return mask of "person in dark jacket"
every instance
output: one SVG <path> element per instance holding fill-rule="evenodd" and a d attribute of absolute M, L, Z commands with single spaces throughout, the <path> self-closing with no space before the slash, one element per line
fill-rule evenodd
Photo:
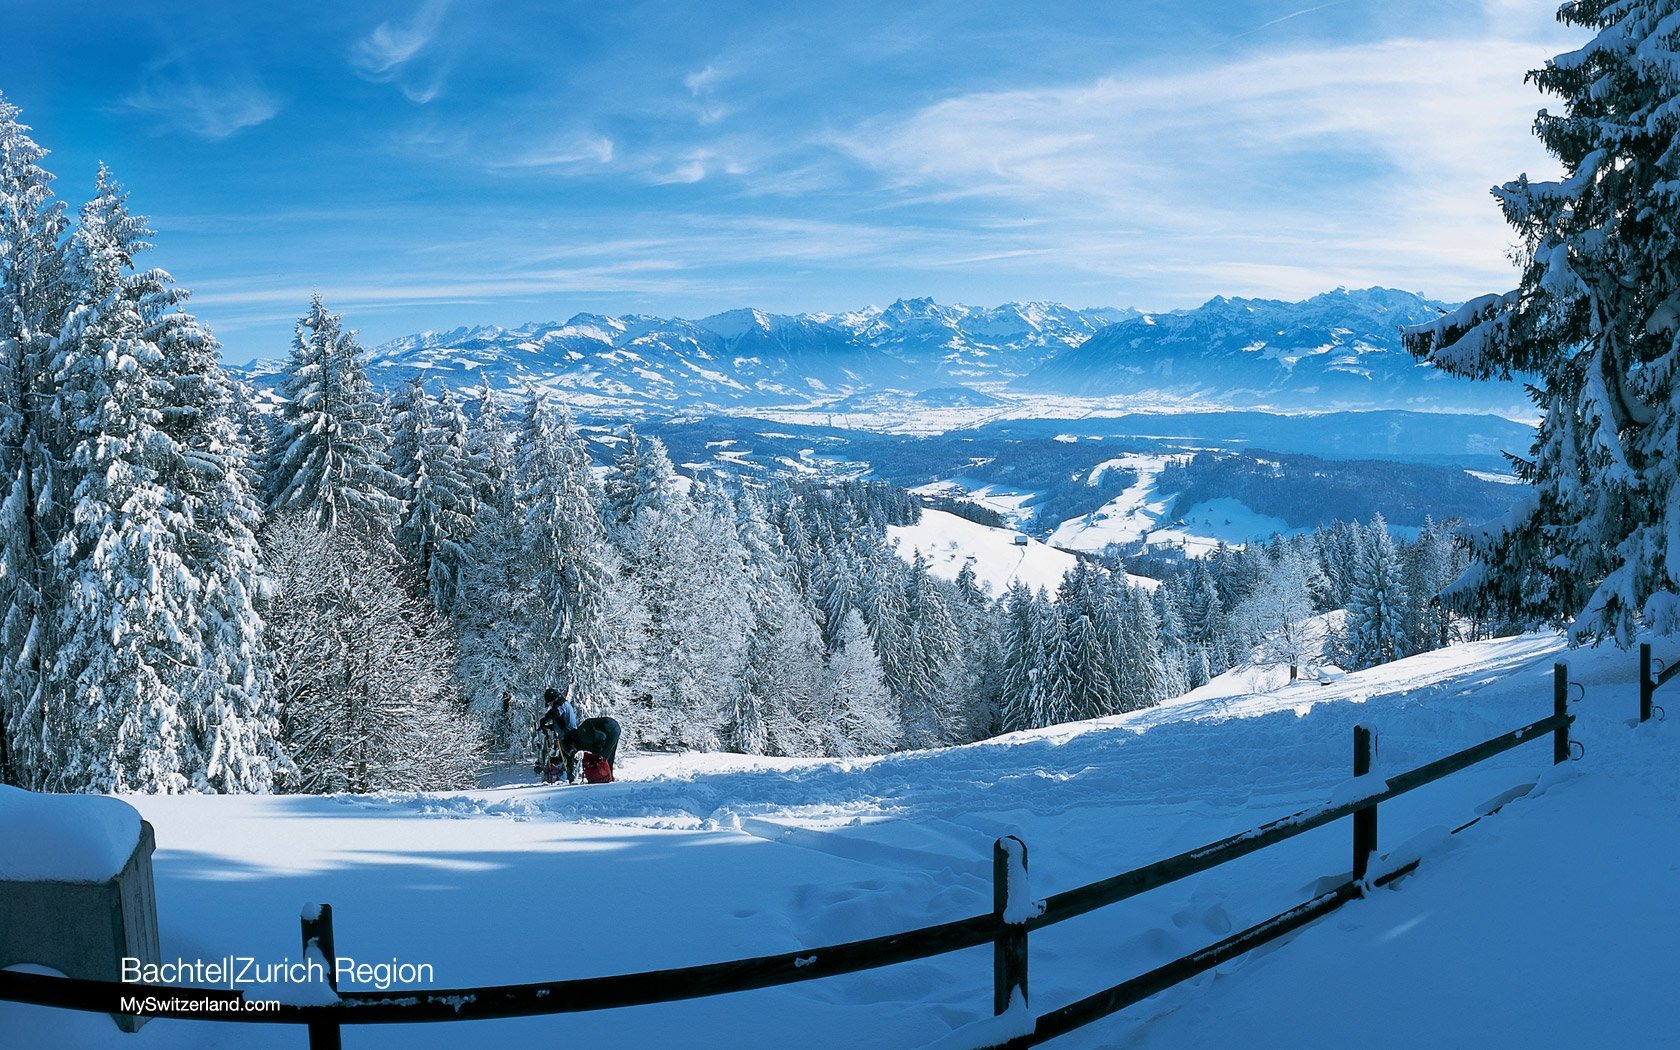
<path fill-rule="evenodd" d="M 551 732 L 560 733 L 577 728 L 579 721 L 575 706 L 570 698 L 561 701 L 557 691 L 550 687 L 544 692 L 545 712 L 538 722 L 537 733 Z"/>
<path fill-rule="evenodd" d="M 547 688 L 544 693 L 545 709 L 533 733 L 533 738 L 540 739 L 539 760 L 534 770 L 542 773 L 544 763 L 551 754 L 559 754 L 559 743 L 567 731 L 576 729 L 579 722 L 575 706 L 569 697 L 562 702 L 555 688 Z"/>

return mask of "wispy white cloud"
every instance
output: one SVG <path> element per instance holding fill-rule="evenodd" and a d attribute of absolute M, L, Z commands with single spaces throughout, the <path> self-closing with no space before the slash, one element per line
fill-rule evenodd
<path fill-rule="evenodd" d="M 713 64 L 709 64 L 702 69 L 684 77 L 684 84 L 692 94 L 697 96 L 707 89 L 719 79 L 721 75 L 717 67 Z"/>
<path fill-rule="evenodd" d="M 604 136 L 580 134 L 562 137 L 513 155 L 485 160 L 485 166 L 493 170 L 512 169 L 553 170 L 608 165 L 615 158 L 615 145 L 612 139 Z"/>
<path fill-rule="evenodd" d="M 719 123 L 735 112 L 732 108 L 723 104 L 717 97 L 717 86 L 728 76 L 717 64 L 709 64 L 702 69 L 684 77 L 683 82 L 690 94 L 696 107 L 696 119 L 700 125 L 709 125 Z"/>
<path fill-rule="evenodd" d="M 906 115 L 879 119 L 833 139 L 838 148 L 878 173 L 892 192 L 919 202 L 983 202 L 1046 221 L 1040 233 L 1067 264 L 1118 277 L 1197 273 L 1208 290 L 1292 293 L 1370 279 L 1403 282 L 1447 295 L 1508 278 L 1507 233 L 1486 189 L 1525 170 L 1550 171 L 1547 158 L 1526 132 L 1542 99 L 1522 79 L 1549 52 L 1499 38 L 1449 41 L 1401 40 L 1243 57 L 1170 72 L 1130 72 L 1076 85 L 955 96 Z"/>
<path fill-rule="evenodd" d="M 674 159 L 663 159 L 656 153 L 636 159 L 640 180 L 655 185 L 692 184 L 717 175 L 736 177 L 747 175 L 754 167 L 739 141 L 716 142 L 715 147 L 694 148 L 678 153 Z"/>
<path fill-rule="evenodd" d="M 183 62 L 168 61 L 149 73 L 139 87 L 122 100 L 123 108 L 150 116 L 161 126 L 209 139 L 222 139 L 272 119 L 280 110 L 282 101 L 251 73 L 232 74 L 213 80 L 202 79 Z"/>
<path fill-rule="evenodd" d="M 410 101 L 423 105 L 437 97 L 447 76 L 447 64 L 435 62 L 424 69 L 414 70 L 415 61 L 433 44 L 451 0 L 424 0 L 408 22 L 385 21 L 354 45 L 350 54 L 350 64 L 357 74 L 373 82 L 397 82 L 399 88 Z"/>
<path fill-rule="evenodd" d="M 399 88 L 408 100 L 416 104 L 423 105 L 430 102 L 441 94 L 448 72 L 447 66 L 440 65 L 433 71 L 431 76 L 418 84 L 398 84 Z"/>
<path fill-rule="evenodd" d="M 691 152 L 674 164 L 648 173 L 646 177 L 648 181 L 656 185 L 693 184 L 700 182 L 707 177 L 712 156 L 709 151 L 700 150 Z"/>

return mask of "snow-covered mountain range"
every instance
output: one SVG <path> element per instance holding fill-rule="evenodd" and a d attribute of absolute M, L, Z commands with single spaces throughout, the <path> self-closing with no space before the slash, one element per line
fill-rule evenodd
<path fill-rule="evenodd" d="M 878 395 L 972 405 L 1068 398 L 1132 398 L 1221 407 L 1264 407 L 1287 411 L 1406 407 L 1519 413 L 1527 404 L 1519 386 L 1458 381 L 1414 360 L 1400 345 L 1399 326 L 1435 317 L 1447 305 L 1406 292 L 1374 288 L 1328 292 L 1302 302 L 1216 298 L 1195 309 L 1156 314 L 1111 308 L 1078 309 L 1055 303 L 1011 303 L 989 308 L 939 304 L 924 297 L 850 312 L 785 315 L 742 308 L 698 319 L 583 314 L 558 322 L 420 333 L 379 346 L 370 355 L 370 370 L 381 384 L 394 385 L 416 374 L 455 387 L 533 383 L 565 394 L 577 407 L 634 412 L 849 406 Z"/>
<path fill-rule="evenodd" d="M 987 309 L 943 305 L 922 298 L 843 314 L 782 315 L 741 308 L 696 320 L 635 315 L 616 317 L 582 313 L 562 323 L 536 323 L 509 329 L 491 326 L 417 334 L 375 348 L 369 363 L 376 380 L 389 383 L 419 372 L 455 386 L 533 382 L 566 393 L 582 405 L 671 408 L 820 404 L 855 395 L 884 391 L 918 392 L 941 387 L 999 386 L 1019 378 L 1058 352 L 1079 345 L 1104 326 L 1132 314 L 1114 309 L 1078 310 L 1054 304 L 1026 303 Z"/>
<path fill-rule="evenodd" d="M 1337 289 L 1294 304 L 1268 300 L 1216 298 L 1194 310 L 1146 316 L 1107 326 L 1085 341 L 1055 356 L 1013 385 L 1024 390 L 1092 396 L 1161 391 L 1199 399 L 1276 407 L 1380 403 L 1385 408 L 1474 407 L 1491 393 L 1487 384 L 1467 384 L 1411 357 L 1401 346 L 1400 327 L 1433 319 L 1448 307 L 1407 292 L 1375 288 L 1356 291 Z"/>

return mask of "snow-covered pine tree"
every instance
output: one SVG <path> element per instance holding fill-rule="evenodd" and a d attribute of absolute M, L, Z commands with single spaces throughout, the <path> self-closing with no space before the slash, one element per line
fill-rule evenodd
<path fill-rule="evenodd" d="M 54 499 L 57 458 L 47 435 L 54 394 L 49 364 L 50 346 L 67 306 L 61 243 L 66 224 L 63 205 L 51 193 L 52 176 L 39 165 L 47 153 L 31 139 L 16 107 L 0 95 L 0 781 L 38 788 L 45 785 L 60 740 L 47 722 L 45 704 L 55 645 L 51 561 L 59 511 Z"/>
<path fill-rule="evenodd" d="M 960 648 L 949 684 L 954 717 L 948 730 L 948 742 L 959 743 L 985 738 L 999 732 L 999 691 L 1001 676 L 1002 655 L 998 605 L 992 601 L 975 574 L 972 562 L 965 562 L 952 588 L 956 597 L 949 606 Z"/>
<path fill-rule="evenodd" d="M 416 374 L 389 400 L 392 420 L 387 451 L 387 461 L 391 470 L 403 483 L 398 493 L 406 502 L 409 498 L 413 475 L 427 469 L 427 456 L 422 444 L 422 435 L 431 425 L 431 409 L 422 378 Z M 399 529 L 399 544 L 404 540 Z"/>
<path fill-rule="evenodd" d="M 465 545 L 473 530 L 473 520 L 477 510 L 477 490 L 481 482 L 481 467 L 472 454 L 470 426 L 460 402 L 452 390 L 445 388 L 439 394 L 432 435 L 433 461 L 437 465 L 433 475 L 433 496 L 439 508 L 435 515 L 437 535 L 430 545 L 431 559 L 427 581 L 434 608 L 446 612 L 453 606 L 466 560 Z"/>
<path fill-rule="evenodd" d="M 1205 560 L 1198 560 L 1189 578 L 1187 599 L 1185 603 L 1185 620 L 1193 650 L 1191 655 L 1197 659 L 1197 672 L 1205 662 L 1205 677 L 1195 673 L 1203 681 L 1223 673 L 1231 667 L 1228 616 L 1213 575 L 1208 568 Z"/>
<path fill-rule="evenodd" d="M 1532 181 L 1525 175 L 1494 190 L 1507 221 L 1521 238 L 1521 281 L 1514 291 L 1480 297 L 1435 322 L 1406 331 L 1407 348 L 1447 371 L 1474 378 L 1530 375 L 1543 418 L 1527 458 L 1516 461 L 1517 472 L 1535 491 L 1508 518 L 1475 538 L 1476 560 L 1454 589 L 1455 599 L 1468 609 L 1506 608 L 1533 620 L 1568 623 L 1573 642 L 1609 637 L 1627 646 L 1641 620 L 1665 632 L 1680 625 L 1680 491 L 1675 481 L 1680 415 L 1675 370 L 1680 349 L 1680 23 L 1672 0 L 1575 0 L 1560 7 L 1560 22 L 1598 32 L 1592 42 L 1529 73 L 1529 81 L 1563 101 L 1563 112 L 1539 111 L 1535 132 L 1565 169 L 1562 181 Z"/>
<path fill-rule="evenodd" d="M 1338 521 L 1317 531 L 1319 553 L 1324 579 L 1321 593 L 1315 597 L 1319 608 L 1330 609 L 1346 608 L 1351 600 L 1361 544 L 1362 530 L 1356 522 Z"/>
<path fill-rule="evenodd" d="M 1191 674 L 1189 645 L 1180 607 L 1178 592 L 1176 588 L 1164 584 L 1156 589 L 1152 597 L 1158 624 L 1159 649 L 1163 667 L 1162 689 L 1164 699 L 1181 695 L 1191 687 Z"/>
<path fill-rule="evenodd" d="M 854 608 L 845 615 L 836 634 L 837 641 L 828 658 L 829 709 L 826 724 L 829 732 L 824 749 L 830 755 L 884 754 L 899 744 L 901 722 L 861 613 Z"/>
<path fill-rule="evenodd" d="M 919 552 L 915 552 L 909 572 L 903 576 L 903 627 L 908 653 L 904 690 L 900 704 L 905 723 L 905 739 L 913 746 L 933 746 L 958 740 L 963 733 L 961 702 L 952 689 L 960 670 L 958 665 L 961 643 L 942 584 L 929 573 L 927 561 Z"/>
<path fill-rule="evenodd" d="M 1018 578 L 1012 581 L 1003 601 L 1002 653 L 999 690 L 1000 728 L 1005 733 L 1049 724 L 1042 699 L 1041 688 L 1045 667 L 1051 654 L 1045 649 L 1045 631 L 1041 623 L 1050 615 L 1028 587 Z"/>
<path fill-rule="evenodd" d="M 1404 586 L 1402 567 L 1384 519 L 1378 514 L 1365 531 L 1360 558 L 1355 570 L 1353 592 L 1348 611 L 1346 648 L 1354 667 L 1362 669 L 1403 657 L 1411 652 L 1411 641 L 1406 635 L 1409 597 Z"/>
<path fill-rule="evenodd" d="M 448 611 L 459 643 L 458 679 L 470 710 L 485 724 L 493 748 L 504 749 L 526 740 L 545 672 L 526 644 L 535 593 L 526 573 L 522 544 L 523 512 L 517 500 L 515 443 L 496 393 L 487 386 L 473 392 L 473 407 L 465 465 L 475 508 L 471 531 L 464 545 L 464 561 L 455 598 Z"/>
<path fill-rule="evenodd" d="M 259 514 L 262 510 L 261 497 L 266 468 L 270 461 L 270 421 L 268 413 L 257 410 L 254 392 L 249 383 L 223 373 L 231 403 L 231 414 L 235 428 L 234 439 L 241 452 L 242 469 L 245 475 L 245 487 L 256 496 Z"/>
<path fill-rule="evenodd" d="M 817 709 L 823 688 L 823 646 L 814 611 L 796 589 L 788 553 L 776 529 L 768 523 L 762 505 L 754 492 L 744 489 L 735 500 L 737 533 L 744 552 L 748 599 L 754 618 L 736 716 L 726 728 L 726 739 L 732 748 L 750 752 L 754 719 L 763 726 L 762 751 L 784 755 L 818 754 L 823 750 L 825 718 Z"/>
<path fill-rule="evenodd" d="M 1300 562 L 1300 569 L 1307 579 L 1307 600 L 1312 601 L 1312 609 L 1316 614 L 1337 607 L 1326 602 L 1326 597 L 1331 589 L 1331 581 L 1324 570 L 1324 555 L 1319 548 L 1319 539 L 1315 533 L 1304 533 L 1291 537 L 1284 545 Z"/>
<path fill-rule="evenodd" d="M 864 563 L 865 578 L 862 583 L 858 608 L 868 628 L 888 688 L 901 715 L 913 716 L 919 712 L 904 710 L 906 697 L 921 685 L 915 679 L 921 669 L 915 659 L 905 600 L 905 578 L 908 568 L 895 559 L 870 559 Z"/>
<path fill-rule="evenodd" d="M 45 718 L 61 742 L 48 783 L 58 790 L 182 792 L 192 786 L 196 770 L 184 700 L 176 688 L 176 668 L 197 666 L 201 658 L 193 622 L 197 586 L 184 565 L 178 539 L 191 525 L 167 497 L 162 475 L 181 453 L 159 428 L 162 418 L 146 381 L 157 372 L 162 352 L 146 336 L 134 282 L 127 279 L 148 234 L 102 166 L 94 199 L 85 206 L 68 250 L 67 274 L 77 301 L 54 343 L 52 367 L 58 388 L 55 414 L 62 429 L 63 471 L 69 511 L 54 549 L 54 572 L 65 585 Z"/>
<path fill-rule="evenodd" d="M 1117 612 L 1108 607 L 1109 598 L 1098 570 L 1081 561 L 1063 577 L 1058 593 L 1057 606 L 1062 621 L 1061 646 L 1056 658 L 1058 676 L 1064 684 L 1067 709 L 1055 713 L 1057 722 L 1087 719 L 1114 713 L 1119 710 L 1119 674 L 1115 663 Z"/>
<path fill-rule="evenodd" d="M 1452 641 L 1454 632 L 1453 618 L 1438 596 L 1464 569 L 1458 543 L 1449 529 L 1427 518 L 1417 538 L 1400 551 L 1403 564 L 1403 581 L 1409 594 L 1407 632 L 1416 652 L 1427 651 L 1446 646 Z"/>
<path fill-rule="evenodd" d="M 815 600 L 821 613 L 825 646 L 831 650 L 838 644 L 839 631 L 848 613 L 858 608 L 863 598 L 865 581 L 862 569 L 844 547 L 836 547 L 826 556 L 817 556 L 810 578 Z"/>
<path fill-rule="evenodd" d="M 1159 645 L 1160 625 L 1148 596 L 1141 588 L 1128 585 L 1122 575 L 1110 575 L 1105 585 L 1109 593 L 1106 617 L 1111 624 L 1110 658 L 1115 680 L 1114 688 L 1116 711 L 1130 711 L 1156 705 L 1167 696 L 1167 673 Z"/>
<path fill-rule="evenodd" d="M 607 697 L 606 656 L 614 644 L 607 620 L 608 593 L 617 575 L 616 559 L 603 530 L 588 452 L 564 408 L 555 411 L 543 394 L 532 392 L 521 430 L 517 466 L 518 487 L 523 514 L 521 538 L 523 574 L 532 585 L 530 632 L 525 642 L 538 674 L 532 694 L 516 698 L 527 708 L 518 715 L 521 724 L 535 724 L 536 681 L 548 683 L 586 715 L 600 709 Z"/>
<path fill-rule="evenodd" d="M 624 565 L 624 584 L 641 608 L 640 633 L 629 643 L 638 656 L 629 690 L 639 701 L 631 710 L 636 733 L 645 740 L 667 746 L 715 747 L 730 726 L 752 718 L 757 708 L 735 710 L 742 700 L 741 682 L 748 655 L 748 639 L 756 620 L 749 603 L 745 553 L 734 528 L 735 508 L 722 490 L 695 478 L 686 485 L 677 476 L 659 439 L 642 441 L 631 431 L 623 442 L 604 486 L 610 506 L 606 516 Z"/>
<path fill-rule="evenodd" d="M 389 437 L 383 429 L 384 410 L 366 375 L 362 350 L 352 333 L 343 329 L 341 316 L 327 311 L 319 294 L 312 298 L 309 312 L 297 322 L 293 347 L 279 388 L 286 400 L 277 414 L 267 486 L 267 502 L 271 511 L 297 511 L 324 531 L 347 530 L 376 553 L 394 562 L 397 556 L 394 534 L 402 513 L 401 482 L 389 469 Z"/>
<path fill-rule="evenodd" d="M 633 427 L 628 425 L 613 462 L 603 481 L 605 515 L 609 528 L 618 529 L 627 526 L 645 510 L 662 506 L 668 498 L 674 481 L 675 471 L 663 442 L 657 436 L 644 443 Z"/>
<path fill-rule="evenodd" d="M 686 651 L 682 662 L 691 669 L 691 719 L 704 723 L 715 740 L 724 713 L 737 695 L 747 660 L 749 639 L 757 618 L 750 597 L 751 584 L 746 555 L 736 529 L 736 508 L 722 487 L 702 477 L 690 481 L 687 556 L 673 559 L 670 584 L 683 603 L 673 607 L 673 641 Z M 647 443 L 668 461 L 662 444 L 655 439 Z M 659 624 L 649 623 L 650 632 L 657 632 Z"/>
<path fill-rule="evenodd" d="M 765 694 L 770 691 L 769 682 L 774 671 L 768 643 L 770 629 L 767 623 L 759 622 L 749 638 L 747 660 L 742 682 L 720 736 L 725 749 L 743 754 L 765 754 L 768 747 L 768 714 Z"/>
<path fill-rule="evenodd" d="M 779 513 L 772 519 L 785 546 L 794 586 L 815 606 L 819 607 L 818 598 L 819 589 L 815 584 L 817 556 L 812 546 L 808 529 L 797 505 L 784 494 L 775 506 Z"/>
<path fill-rule="evenodd" d="M 142 279 L 141 316 L 162 357 L 150 387 L 161 410 L 160 429 L 172 439 L 179 458 L 161 470 L 168 500 L 176 506 L 187 530 L 179 537 L 182 563 L 198 587 L 196 628 L 200 659 L 196 667 L 178 668 L 179 684 L 199 758 L 196 787 L 222 792 L 260 792 L 270 790 L 292 765 L 280 747 L 278 702 L 272 679 L 272 662 L 257 604 L 267 583 L 256 533 L 262 516 L 255 489 L 256 471 L 248 460 L 241 415 L 249 409 L 241 391 L 220 368 L 218 343 L 184 308 L 187 293 L 170 285 L 167 275 L 155 270 Z"/>
<path fill-rule="evenodd" d="M 393 471 L 401 480 L 406 512 L 396 536 L 435 611 L 448 612 L 454 602 L 465 557 L 465 541 L 472 531 L 476 500 L 466 418 L 447 386 L 434 401 L 417 378 L 408 387 L 400 403 L 392 455 Z"/>
<path fill-rule="evenodd" d="M 126 197 L 101 168 L 96 197 L 85 209 L 69 250 L 69 273 L 78 300 L 53 347 L 71 512 L 55 550 L 57 574 L 67 582 L 54 675 L 63 722 L 75 735 L 56 763 L 57 786 L 79 789 L 266 791 L 287 764 L 277 745 L 277 716 L 254 598 L 262 583 L 253 530 L 258 514 L 238 440 L 234 396 L 216 361 L 216 343 L 181 306 L 185 296 L 160 269 L 134 273 L 134 261 L 150 233 L 126 208 Z"/>
<path fill-rule="evenodd" d="M 1073 721 L 1081 717 L 1090 679 L 1078 662 L 1077 653 L 1082 650 L 1102 651 L 1093 628 L 1084 645 L 1077 645 L 1066 636 L 1070 615 L 1058 601 L 1051 601 L 1046 595 L 1043 602 L 1044 616 L 1039 624 L 1040 646 L 1046 655 L 1041 665 L 1037 681 L 1036 709 L 1039 725 L 1054 725 Z"/>

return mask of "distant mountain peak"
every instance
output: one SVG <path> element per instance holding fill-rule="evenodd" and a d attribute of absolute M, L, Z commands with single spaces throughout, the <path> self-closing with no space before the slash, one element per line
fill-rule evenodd
<path fill-rule="evenodd" d="M 771 315 L 755 308 L 737 308 L 700 319 L 694 322 L 698 326 L 712 332 L 726 339 L 736 339 L 750 330 L 755 329 L 766 332 L 772 330 Z"/>

